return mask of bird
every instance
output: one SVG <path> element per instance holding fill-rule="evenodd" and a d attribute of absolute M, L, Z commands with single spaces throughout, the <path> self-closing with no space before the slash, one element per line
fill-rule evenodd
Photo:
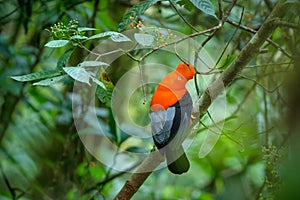
<path fill-rule="evenodd" d="M 179 63 L 176 69 L 168 74 L 161 80 L 152 96 L 150 104 L 150 115 L 152 135 L 155 145 L 161 154 L 165 155 L 169 171 L 175 174 L 181 174 L 187 172 L 190 167 L 189 161 L 184 151 L 182 144 L 188 133 L 191 123 L 191 118 L 193 103 L 191 96 L 186 88 L 186 83 L 194 77 L 196 73 L 195 69 L 191 64 L 185 63 Z"/>

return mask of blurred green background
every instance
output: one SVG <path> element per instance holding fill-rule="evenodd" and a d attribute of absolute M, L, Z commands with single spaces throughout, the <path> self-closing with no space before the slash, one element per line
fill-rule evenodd
<path fill-rule="evenodd" d="M 92 27 L 97 29 L 97 33 L 116 30 L 126 11 L 141 1 L 109 0 L 68 0 L 64 1 L 10 0 L 0 2 L 0 199 L 87 199 L 113 199 L 127 179 L 131 174 L 113 170 L 104 165 L 87 152 L 78 135 L 73 121 L 71 96 L 74 82 L 71 78 L 47 87 L 35 86 L 31 83 L 17 82 L 9 77 L 39 71 L 55 69 L 59 59 L 70 46 L 54 49 L 43 47 L 51 38 L 50 27 L 59 22 L 67 23 L 75 18 L 81 27 Z M 173 175 L 166 169 L 156 171 L 146 180 L 133 199 L 191 199 L 199 200 L 224 199 L 299 199 L 300 195 L 298 187 L 300 182 L 298 146 L 300 85 L 299 57 L 300 35 L 299 1 L 290 1 L 293 5 L 283 19 L 288 23 L 276 29 L 270 38 L 278 45 L 275 47 L 266 42 L 259 52 L 234 80 L 219 99 L 225 100 L 226 111 L 218 107 L 218 100 L 210 110 L 213 119 L 221 114 L 223 121 L 213 120 L 207 115 L 201 120 L 202 125 L 197 126 L 192 144 L 186 151 L 191 163 L 191 170 L 182 176 Z M 217 67 L 221 70 L 226 69 L 250 40 L 253 34 L 226 23 L 204 47 L 214 61 L 218 60 L 223 50 L 228 45 Z M 186 35 L 194 32 L 181 18 L 168 1 L 159 1 L 139 17 L 145 27 L 160 27 L 172 29 Z M 105 115 L 99 117 L 99 123 L 104 123 L 107 128 L 105 133 L 113 143 L 124 149 L 135 152 L 147 152 L 151 147 L 151 139 L 144 143 L 135 140 L 121 131 L 113 118 L 109 100 L 111 92 L 101 97 L 109 99 L 105 102 L 97 100 L 96 104 L 105 111 Z M 242 7 L 245 9 L 241 25 L 257 30 L 271 11 L 276 0 L 239 1 L 232 11 L 229 19 L 238 23 Z M 187 0 L 175 2 L 176 7 L 191 24 L 200 31 L 219 24 L 217 19 L 202 12 Z M 108 77 L 114 84 L 127 71 L 136 66 L 136 62 L 124 55 L 111 64 L 107 71 Z M 147 109 L 141 102 L 143 98 L 141 88 L 131 98 L 129 107 L 132 117 L 139 124 L 148 124 Z M 175 68 L 179 60 L 173 55 L 164 54 L 159 51 L 146 59 Z M 203 158 L 199 158 L 199 150 L 208 134 L 217 134 L 219 138 L 209 154 Z M 76 46 L 67 65 L 74 66 L 83 61 L 88 52 Z M 200 94 L 218 74 L 198 76 Z M 217 17 L 220 13 L 218 2 L 221 2 L 224 10 L 230 5 L 230 1 L 212 1 Z M 86 43 L 87 49 L 93 49 L 97 44 L 97 40 Z M 146 87 L 147 98 L 153 92 L 154 86 L 150 85 Z M 206 37 L 193 38 L 200 44 Z"/>

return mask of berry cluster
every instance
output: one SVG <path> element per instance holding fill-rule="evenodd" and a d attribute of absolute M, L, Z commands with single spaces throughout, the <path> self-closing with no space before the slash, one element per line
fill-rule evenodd
<path fill-rule="evenodd" d="M 129 25 L 131 28 L 138 29 L 136 28 L 141 29 L 143 26 L 143 24 L 141 20 L 137 21 L 138 20 L 134 17 L 132 15 L 129 19 L 132 21 Z"/>
<path fill-rule="evenodd" d="M 61 39 L 70 40 L 71 37 L 75 35 L 79 35 L 80 33 L 78 30 L 78 20 L 71 20 L 66 24 L 62 22 L 59 22 L 51 27 L 50 27 L 53 39 Z"/>
<path fill-rule="evenodd" d="M 155 31 L 156 46 L 157 48 L 162 46 L 166 46 L 176 38 L 176 35 L 169 31 L 165 30 L 166 29 L 160 30 L 159 29 Z"/>
<path fill-rule="evenodd" d="M 278 171 L 278 164 L 281 157 L 281 156 L 277 147 L 273 145 L 269 145 L 271 146 L 265 146 L 262 148 L 263 158 L 265 160 L 266 164 L 265 175 L 265 179 L 264 188 L 259 195 L 259 199 L 268 199 L 269 196 L 271 196 L 277 192 L 281 185 L 281 183 Z"/>

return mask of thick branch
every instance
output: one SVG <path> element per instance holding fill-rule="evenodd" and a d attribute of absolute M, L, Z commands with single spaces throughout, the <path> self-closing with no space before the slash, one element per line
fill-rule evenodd
<path fill-rule="evenodd" d="M 163 160 L 164 162 L 164 158 L 158 151 L 154 151 L 148 156 L 138 168 L 134 174 L 128 179 L 120 191 L 115 198 L 115 200 L 126 200 L 131 199 L 131 198 L 137 191 L 144 182 L 148 177 Z"/>

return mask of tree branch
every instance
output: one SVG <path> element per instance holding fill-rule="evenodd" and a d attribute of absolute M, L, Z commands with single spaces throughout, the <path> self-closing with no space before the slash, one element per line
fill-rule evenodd
<path fill-rule="evenodd" d="M 131 198 L 138 190 L 144 182 L 148 177 L 163 160 L 164 162 L 164 158 L 158 151 L 154 151 L 150 153 L 150 154 L 141 164 L 133 174 L 126 182 L 118 194 L 116 195 L 115 200 L 126 200 L 131 199 Z"/>

